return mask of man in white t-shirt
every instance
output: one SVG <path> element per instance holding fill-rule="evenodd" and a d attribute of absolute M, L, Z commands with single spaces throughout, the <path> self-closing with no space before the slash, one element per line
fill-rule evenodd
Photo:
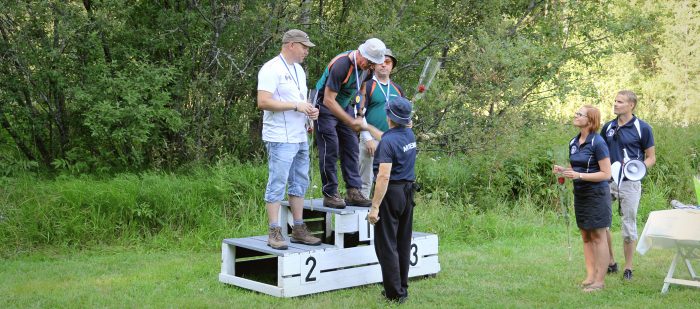
<path fill-rule="evenodd" d="M 309 184 L 309 145 L 307 141 L 307 117 L 313 120 L 317 119 L 320 111 L 307 102 L 307 89 L 305 72 L 300 65 L 308 54 L 309 47 L 315 46 L 309 39 L 308 35 L 301 30 L 293 29 L 285 33 L 282 40 L 282 49 L 280 54 L 263 65 L 258 75 L 257 107 L 264 111 L 262 135 L 268 154 L 268 181 L 265 194 L 265 199 L 269 223 L 269 232 L 268 245 L 275 249 L 282 250 L 287 249 L 287 243 L 281 232 L 278 215 L 281 201 L 283 199 L 286 185 L 294 221 L 291 238 L 291 242 L 309 245 L 320 245 L 322 240 L 311 235 L 302 219 L 304 197 Z"/>

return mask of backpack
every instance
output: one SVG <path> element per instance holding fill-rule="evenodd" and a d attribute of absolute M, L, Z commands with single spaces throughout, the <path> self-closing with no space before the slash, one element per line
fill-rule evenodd
<path fill-rule="evenodd" d="M 371 82 L 370 91 L 369 89 L 368 97 L 371 98 L 378 82 L 376 80 L 372 79 Z M 393 81 L 390 81 L 391 85 L 396 91 L 399 95 L 403 97 L 404 96 L 403 92 L 399 89 Z"/>

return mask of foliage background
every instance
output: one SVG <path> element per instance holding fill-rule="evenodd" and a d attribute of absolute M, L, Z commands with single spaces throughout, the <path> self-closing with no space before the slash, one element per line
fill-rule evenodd
<path fill-rule="evenodd" d="M 161 1 L 88 0 L 82 1 L 5 1 L 0 6 L 0 114 L 1 168 L 6 175 L 23 170 L 80 173 L 109 173 L 147 169 L 171 169 L 194 164 L 209 164 L 226 155 L 246 161 L 261 157 L 260 113 L 255 107 L 256 74 L 261 65 L 278 53 L 282 33 L 292 27 L 306 30 L 317 44 L 305 64 L 312 86 L 329 60 L 340 51 L 353 49 L 369 37 L 380 37 L 398 54 L 399 64 L 393 77 L 413 95 L 426 57 L 434 57 L 444 63 L 432 90 L 417 106 L 417 129 L 423 149 L 450 154 L 471 154 L 501 146 L 492 138 L 510 134 L 530 124 L 568 119 L 570 112 L 585 102 L 600 106 L 608 119 L 615 91 L 625 88 L 634 89 L 641 97 L 638 114 L 645 119 L 684 126 L 699 120 L 697 74 L 700 62 L 697 37 L 700 9 L 695 1 L 556 1 L 504 0 L 482 1 Z"/>
<path fill-rule="evenodd" d="M 688 199 L 692 194 L 690 176 L 700 172 L 700 106 L 698 34 L 700 11 L 697 1 L 682 1 L 430 0 L 363 1 L 359 0 L 287 1 L 166 1 L 85 0 L 81 1 L 4 1 L 0 3 L 0 216 L 0 236 L 5 254 L 53 244 L 82 247 L 102 243 L 155 239 L 159 243 L 192 247 L 213 246 L 224 236 L 247 236 L 263 228 L 262 198 L 265 176 L 260 135 L 262 114 L 255 106 L 256 75 L 262 64 L 279 53 L 281 35 L 289 28 L 305 29 L 317 45 L 305 62 L 309 85 L 314 85 L 327 61 L 341 51 L 353 49 L 369 37 L 380 37 L 397 55 L 400 62 L 392 77 L 413 97 L 426 56 L 441 60 L 443 65 L 427 94 L 417 103 L 416 128 L 421 150 L 417 173 L 427 188 L 419 197 L 428 205 L 448 208 L 459 214 L 446 220 L 442 211 L 423 222 L 441 235 L 457 224 L 471 241 L 492 233 L 467 226 L 471 214 L 501 208 L 517 210 L 524 205 L 541 210 L 556 210 L 558 197 L 549 168 L 575 131 L 569 123 L 574 110 L 585 103 L 600 107 L 605 119 L 611 119 L 615 92 L 632 88 L 641 98 L 636 114 L 652 124 L 656 134 L 658 162 L 645 180 L 645 211 L 666 207 L 669 198 Z"/>

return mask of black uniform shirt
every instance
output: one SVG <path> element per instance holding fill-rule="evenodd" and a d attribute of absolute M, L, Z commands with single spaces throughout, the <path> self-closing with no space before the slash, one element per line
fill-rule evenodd
<path fill-rule="evenodd" d="M 598 161 L 610 157 L 607 145 L 602 137 L 596 133 L 590 133 L 587 137 L 583 144 L 579 144 L 580 133 L 571 141 L 569 146 L 570 154 L 569 158 L 573 170 L 580 173 L 593 173 L 601 171 Z M 584 180 L 574 179 L 574 187 L 578 189 L 602 187 L 608 187 L 608 181 L 592 182 Z"/>
<path fill-rule="evenodd" d="M 404 127 L 397 127 L 388 130 L 383 135 L 381 140 L 378 145 L 375 153 L 373 166 L 374 170 L 375 180 L 379 169 L 379 164 L 384 163 L 391 163 L 392 165 L 390 180 L 398 180 L 415 181 L 415 163 L 417 151 L 415 135 L 411 129 Z"/>

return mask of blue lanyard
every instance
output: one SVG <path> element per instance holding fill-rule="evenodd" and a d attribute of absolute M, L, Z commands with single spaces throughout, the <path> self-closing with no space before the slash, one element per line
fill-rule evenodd
<path fill-rule="evenodd" d="M 356 77 L 356 85 L 358 94 L 359 96 L 360 88 L 360 77 L 358 73 L 356 58 L 356 54 L 357 52 L 356 50 L 353 54 L 353 61 L 354 69 Z"/>
<path fill-rule="evenodd" d="M 376 74 L 373 78 L 377 83 L 377 85 L 378 87 L 385 96 L 386 100 L 386 103 L 387 105 L 390 99 L 390 95 L 391 89 L 390 90 L 391 84 L 391 82 L 389 78 L 387 86 L 387 90 L 388 91 L 384 92 L 381 82 L 376 78 Z"/>
<path fill-rule="evenodd" d="M 357 50 L 353 52 L 353 61 L 354 69 L 356 77 L 356 82 L 357 92 L 355 98 L 354 111 L 356 115 L 357 113 L 357 106 L 355 105 L 359 105 L 360 101 L 361 101 L 360 86 L 361 83 L 360 80 L 361 79 L 358 73 L 356 57 L 356 53 L 360 51 Z M 362 72 L 365 73 L 364 69 Z"/>

